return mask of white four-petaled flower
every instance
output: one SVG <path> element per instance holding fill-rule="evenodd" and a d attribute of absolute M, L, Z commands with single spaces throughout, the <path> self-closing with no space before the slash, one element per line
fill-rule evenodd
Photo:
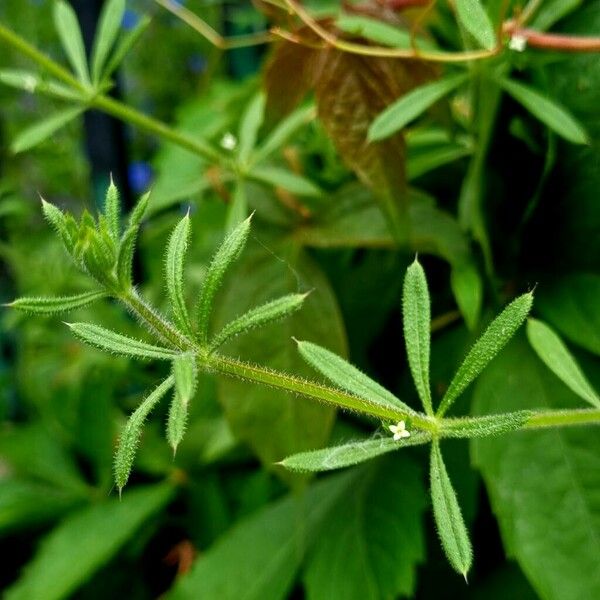
<path fill-rule="evenodd" d="M 515 34 L 510 38 L 509 45 L 509 49 L 518 52 L 522 52 L 526 49 L 527 45 L 527 39 L 524 35 Z"/>
<path fill-rule="evenodd" d="M 390 425 L 389 430 L 394 434 L 393 439 L 397 441 L 401 439 L 410 437 L 410 432 L 406 430 L 405 421 L 403 420 L 394 425 Z"/>

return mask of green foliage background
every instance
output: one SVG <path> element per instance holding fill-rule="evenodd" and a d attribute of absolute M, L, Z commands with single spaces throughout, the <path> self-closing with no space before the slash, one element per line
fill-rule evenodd
<path fill-rule="evenodd" d="M 132 477 L 120 502 L 113 488 L 112 457 L 121 426 L 146 393 L 167 373 L 166 367 L 105 355 L 75 342 L 59 318 L 26 316 L 3 309 L 0 374 L 0 551 L 3 557 L 0 582 L 8 599 L 148 597 L 275 600 L 279 598 L 338 599 L 539 597 L 559 600 L 600 597 L 600 442 L 595 428 L 522 432 L 497 438 L 444 443 L 444 456 L 477 552 L 468 586 L 448 568 L 436 538 L 427 493 L 426 452 L 410 448 L 327 477 L 295 475 L 273 464 L 293 453 L 372 435 L 372 421 L 240 381 L 200 374 L 186 434 L 174 460 L 163 436 L 166 408 L 159 408 L 145 429 Z M 482 252 L 477 226 L 466 232 L 458 201 L 481 151 L 481 113 L 472 123 L 464 93 L 442 110 L 429 112 L 407 130 L 407 167 L 412 227 L 409 238 L 396 248 L 373 192 L 343 164 L 320 119 L 311 119 L 267 165 L 272 170 L 243 182 L 245 197 L 257 216 L 249 245 L 218 297 L 217 325 L 275 296 L 313 289 L 303 309 L 288 319 L 227 343 L 230 355 L 312 378 L 290 338 L 310 340 L 346 357 L 409 404 L 418 407 L 402 338 L 401 304 L 403 275 L 417 250 L 428 274 L 435 327 L 432 344 L 431 389 L 438 402 L 472 342 L 508 299 L 536 287 L 534 313 L 561 334 L 595 388 L 600 389 L 600 143 L 600 61 L 597 54 L 571 55 L 530 51 L 510 58 L 516 78 L 559 102 L 585 126 L 591 143 L 579 147 L 561 139 L 507 94 L 502 94 L 478 189 L 490 253 Z M 59 103 L 0 86 L 0 248 L 3 302 L 22 295 L 64 295 L 89 290 L 89 282 L 72 267 L 40 215 L 38 194 L 76 214 L 99 205 L 108 176 L 93 178 L 83 147 L 85 131 L 77 120 L 34 150 L 13 156 L 8 143 L 32 121 L 48 115 Z M 225 57 L 174 18 L 145 2 L 130 2 L 129 11 L 157 13 L 144 39 L 129 55 L 120 72 L 124 100 L 198 137 L 218 144 L 225 133 L 238 131 L 242 114 L 262 83 L 257 53 L 236 51 Z M 188 300 L 196 297 L 209 260 L 229 219 L 220 184 L 213 186 L 204 160 L 132 128 L 126 129 L 129 161 L 152 166 L 153 202 L 142 230 L 136 276 L 145 297 L 167 311 L 162 275 L 164 250 L 172 229 L 190 207 L 194 234 L 186 264 Z M 523 335 L 517 336 L 458 402 L 457 414 L 485 414 L 530 408 L 571 408 L 582 403 L 538 358 Z M 0 20 L 50 55 L 61 56 L 47 3 L 8 1 L 0 6 Z M 545 1 L 538 24 L 574 34 L 600 36 L 600 7 L 597 2 Z M 69 321 L 91 321 L 139 338 L 137 324 L 116 304 L 102 302 L 69 315 Z M 324 192 L 301 188 L 295 196 L 312 216 L 304 219 L 273 177 L 274 168 L 295 173 Z M 227 13 L 238 31 L 262 27 L 262 17 L 244 2 Z M 220 22 L 221 2 L 186 3 L 214 25 Z M 0 68 L 30 67 L 25 58 L 0 46 Z M 448 42 L 443 8 L 433 32 Z M 494 102 L 492 88 L 483 91 L 481 102 Z M 491 15 L 500 3 L 489 1 Z"/>

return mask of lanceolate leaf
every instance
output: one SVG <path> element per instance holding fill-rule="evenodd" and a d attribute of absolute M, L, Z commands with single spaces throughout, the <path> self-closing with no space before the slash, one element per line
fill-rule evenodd
<path fill-rule="evenodd" d="M 414 119 L 422 114 L 435 103 L 461 85 L 467 78 L 464 74 L 452 76 L 418 87 L 394 102 L 375 118 L 369 128 L 368 136 L 370 141 L 376 141 L 386 138 L 402 129 Z"/>
<path fill-rule="evenodd" d="M 72 107 L 58 112 L 31 125 L 22 131 L 16 136 L 11 145 L 12 152 L 19 153 L 30 149 L 44 141 L 61 128 L 79 116 L 85 109 L 78 107 Z"/>
<path fill-rule="evenodd" d="M 430 350 L 430 331 L 431 313 L 429 293 L 425 273 L 416 259 L 407 271 L 404 282 L 403 301 L 403 321 L 405 342 L 409 364 L 416 389 L 427 414 L 433 415 L 429 376 Z"/>
<path fill-rule="evenodd" d="M 188 406 L 195 392 L 197 381 L 197 368 L 194 354 L 183 354 L 176 357 L 173 363 L 173 374 L 175 386 L 175 393 L 170 408 L 167 424 L 167 439 L 175 452 L 184 435 L 187 422 Z"/>
<path fill-rule="evenodd" d="M 539 357 L 554 374 L 558 377 L 574 392 L 592 405 L 600 408 L 600 399 L 592 387 L 572 355 L 560 338 L 550 327 L 541 321 L 530 318 L 527 324 L 527 334 L 529 341 Z"/>
<path fill-rule="evenodd" d="M 270 166 L 256 166 L 248 174 L 248 178 L 253 179 L 272 186 L 281 188 L 299 196 L 318 197 L 323 195 L 322 190 L 309 179 L 287 170 L 281 168 Z"/>
<path fill-rule="evenodd" d="M 455 375 L 443 398 L 437 413 L 439 417 L 444 414 L 455 400 L 482 371 L 485 367 L 506 344 L 524 321 L 530 311 L 533 300 L 532 292 L 521 296 L 508 305 L 504 310 L 489 326 L 483 334 L 472 347 L 467 356 Z"/>
<path fill-rule="evenodd" d="M 136 224 L 127 229 L 120 243 L 117 261 L 117 274 L 118 280 L 122 288 L 126 290 L 130 289 L 133 283 L 132 278 L 134 254 L 139 228 Z"/>
<path fill-rule="evenodd" d="M 583 126 L 564 108 L 546 96 L 527 86 L 505 78 L 501 83 L 502 88 L 521 104 L 533 115 L 563 138 L 575 144 L 589 144 L 589 137 Z"/>
<path fill-rule="evenodd" d="M 125 0 L 111 0 L 105 3 L 100 19 L 94 43 L 91 60 L 92 66 L 92 77 L 94 82 L 97 83 L 101 80 L 102 72 L 114 43 L 118 35 L 125 10 Z"/>
<path fill-rule="evenodd" d="M 114 465 L 115 482 L 120 494 L 123 488 L 126 484 L 135 458 L 135 455 L 142 433 L 143 426 L 146 419 L 155 406 L 174 384 L 174 376 L 169 376 L 166 380 L 161 383 L 139 406 L 130 417 L 122 431 L 115 456 Z"/>
<path fill-rule="evenodd" d="M 456 0 L 456 7 L 458 18 L 463 26 L 484 49 L 493 50 L 497 43 L 496 37 L 492 23 L 483 6 L 481 0 Z"/>
<path fill-rule="evenodd" d="M 119 66 L 126 55 L 133 47 L 150 24 L 151 20 L 147 15 L 143 15 L 133 29 L 132 29 L 122 36 L 120 40 L 117 44 L 104 71 L 104 77 L 109 77 Z"/>
<path fill-rule="evenodd" d="M 222 330 L 214 337 L 210 344 L 211 350 L 215 350 L 229 339 L 253 329 L 260 327 L 269 323 L 286 317 L 301 308 L 307 294 L 291 294 L 262 305 L 253 309 L 231 322 L 224 326 Z"/>
<path fill-rule="evenodd" d="M 371 402 L 388 406 L 399 407 L 407 411 L 407 415 L 415 412 L 395 396 L 345 360 L 326 349 L 310 342 L 298 341 L 298 349 L 303 358 L 314 368 L 321 373 L 337 386 Z"/>
<path fill-rule="evenodd" d="M 169 349 L 157 347 L 125 336 L 95 325 L 84 323 L 77 323 L 71 324 L 67 323 L 75 335 L 83 341 L 94 347 L 113 353 L 140 358 L 167 360 L 173 359 L 177 355 L 175 351 Z"/>
<path fill-rule="evenodd" d="M 110 231 L 110 233 L 115 243 L 118 242 L 120 235 L 120 228 L 121 206 L 119 192 L 111 176 L 111 180 L 105 198 L 104 212 Z"/>
<path fill-rule="evenodd" d="M 241 120 L 239 132 L 239 136 L 238 156 L 240 163 L 245 164 L 248 162 L 251 153 L 256 143 L 257 134 L 263 119 L 265 102 L 265 98 L 264 94 L 260 93 L 254 96 L 246 108 Z"/>
<path fill-rule="evenodd" d="M 443 460 L 438 442 L 433 442 L 431 446 L 430 473 L 431 495 L 436 526 L 446 555 L 452 567 L 466 578 L 472 563 L 472 549 L 468 534 L 455 491 L 450 480 Z"/>
<path fill-rule="evenodd" d="M 299 453 L 286 458 L 280 464 L 291 471 L 306 472 L 318 472 L 334 470 L 365 462 L 383 454 L 403 448 L 427 443 L 432 438 L 429 434 L 422 432 L 415 432 L 409 437 L 396 441 L 391 436 L 387 437 L 347 443 L 342 445 L 330 447 L 319 450 Z"/>
<path fill-rule="evenodd" d="M 183 329 L 187 334 L 191 334 L 192 328 L 185 301 L 184 292 L 184 264 L 185 256 L 189 242 L 191 229 L 189 214 L 182 218 L 175 228 L 169 240 L 166 257 L 166 282 L 168 295 L 175 320 L 181 329 Z"/>
<path fill-rule="evenodd" d="M 451 275 L 451 288 L 461 313 L 467 326 L 470 330 L 474 329 L 478 322 L 481 309 L 483 290 L 483 284 L 480 276 L 475 266 L 471 263 L 464 263 L 452 268 Z"/>
<path fill-rule="evenodd" d="M 90 80 L 84 44 L 76 14 L 72 7 L 64 0 L 55 0 L 53 16 L 54 16 L 54 22 L 64 50 L 79 80 L 85 84 L 89 84 Z"/>
<path fill-rule="evenodd" d="M 206 344 L 208 340 L 209 323 L 212 310 L 213 301 L 217 291 L 221 284 L 227 268 L 234 262 L 244 248 L 250 229 L 250 217 L 238 225 L 226 238 L 216 253 L 206 273 L 201 292 L 198 305 L 199 313 L 199 324 L 198 333 L 200 342 Z"/>
<path fill-rule="evenodd" d="M 129 221 L 129 226 L 135 226 L 140 224 L 144 216 L 148 206 L 151 194 L 151 190 L 141 196 L 134 207 L 131 213 Z"/>
<path fill-rule="evenodd" d="M 94 291 L 72 296 L 58 297 L 29 297 L 19 298 L 6 306 L 34 314 L 54 314 L 71 310 L 85 306 L 97 300 L 107 297 L 108 294 L 102 291 Z"/>

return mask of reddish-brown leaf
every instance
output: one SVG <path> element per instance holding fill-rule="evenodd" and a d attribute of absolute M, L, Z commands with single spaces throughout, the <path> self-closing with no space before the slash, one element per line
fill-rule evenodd
<path fill-rule="evenodd" d="M 367 134 L 371 121 L 392 102 L 417 85 L 430 78 L 433 73 L 429 67 L 420 62 L 355 55 L 333 49 L 323 51 L 315 87 L 319 118 L 344 160 L 356 173 L 360 179 L 375 190 L 381 201 L 386 214 L 398 236 L 407 232 L 405 180 L 405 147 L 403 135 L 399 133 L 381 142 L 367 143 Z"/>

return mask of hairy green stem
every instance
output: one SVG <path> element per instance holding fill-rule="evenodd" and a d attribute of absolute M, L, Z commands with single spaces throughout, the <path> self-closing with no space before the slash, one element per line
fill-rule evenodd
<path fill-rule="evenodd" d="M 600 425 L 600 409 L 575 409 L 569 410 L 540 411 L 532 415 L 523 426 L 524 429 L 532 429 L 543 428 L 592 424 Z"/>

